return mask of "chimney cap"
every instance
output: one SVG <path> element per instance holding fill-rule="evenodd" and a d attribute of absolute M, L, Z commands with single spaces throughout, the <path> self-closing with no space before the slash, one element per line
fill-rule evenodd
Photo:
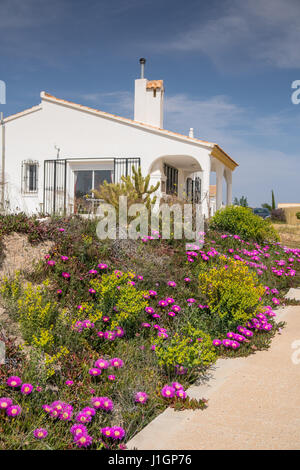
<path fill-rule="evenodd" d="M 141 65 L 146 63 L 146 59 L 145 58 L 141 58 L 140 57 L 139 62 Z"/>

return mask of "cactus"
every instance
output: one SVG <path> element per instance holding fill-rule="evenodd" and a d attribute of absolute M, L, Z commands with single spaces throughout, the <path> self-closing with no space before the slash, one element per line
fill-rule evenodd
<path fill-rule="evenodd" d="M 107 183 L 105 180 L 98 190 L 93 191 L 96 198 L 102 199 L 107 203 L 113 205 L 118 213 L 119 207 L 119 196 L 127 196 L 128 203 L 128 207 L 135 203 L 142 203 L 146 205 L 147 209 L 150 209 L 151 205 L 154 205 L 156 201 L 156 196 L 151 197 L 159 187 L 160 183 L 158 182 L 155 186 L 151 185 L 149 188 L 150 180 L 150 174 L 143 178 L 140 166 L 137 171 L 133 166 L 132 168 L 133 176 L 128 175 L 127 177 L 123 176 L 121 178 L 121 182 L 117 183 Z"/>

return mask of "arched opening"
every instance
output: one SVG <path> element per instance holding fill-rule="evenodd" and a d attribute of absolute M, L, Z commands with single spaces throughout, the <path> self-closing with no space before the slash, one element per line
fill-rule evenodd
<path fill-rule="evenodd" d="M 156 184 L 158 180 L 160 182 L 160 186 L 159 190 L 160 196 L 173 195 L 177 196 L 181 199 L 185 199 L 194 202 L 201 203 L 202 175 L 202 168 L 199 162 L 195 157 L 188 155 L 165 155 L 157 158 L 150 165 L 148 172 L 151 177 L 151 183 Z"/>

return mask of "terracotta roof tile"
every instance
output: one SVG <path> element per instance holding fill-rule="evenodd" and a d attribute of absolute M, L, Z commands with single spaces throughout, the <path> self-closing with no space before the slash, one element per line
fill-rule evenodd
<path fill-rule="evenodd" d="M 146 85 L 146 88 L 149 89 L 157 89 L 162 88 L 163 90 L 163 80 L 151 80 L 153 81 L 148 81 Z"/>

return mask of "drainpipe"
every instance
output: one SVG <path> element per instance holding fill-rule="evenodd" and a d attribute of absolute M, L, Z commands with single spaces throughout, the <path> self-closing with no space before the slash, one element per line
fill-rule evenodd
<path fill-rule="evenodd" d="M 4 212 L 5 200 L 5 129 L 3 116 L 3 112 L 1 112 L 1 118 L 2 140 L 2 156 L 1 175 L 1 183 L 2 187 L 1 198 L 1 203 L 2 209 Z"/>

